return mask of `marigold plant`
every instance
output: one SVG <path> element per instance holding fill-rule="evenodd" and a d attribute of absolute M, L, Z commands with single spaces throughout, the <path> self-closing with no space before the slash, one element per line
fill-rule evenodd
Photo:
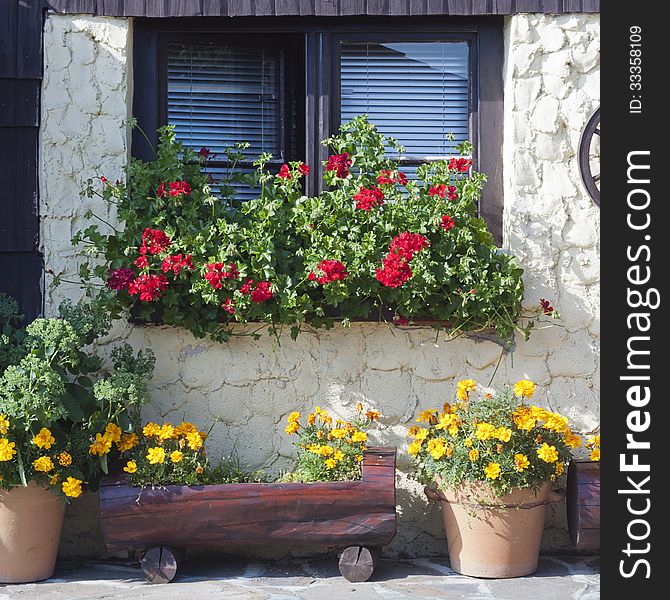
<path fill-rule="evenodd" d="M 487 176 L 473 169 L 471 144 L 465 142 L 453 150 L 460 156 L 419 166 L 416 179 L 410 180 L 386 150 L 402 151 L 396 141 L 382 135 L 363 115 L 342 126 L 339 134 L 325 141 L 332 154 L 324 163 L 326 190 L 314 198 L 303 195 L 303 184 L 311 169 L 299 160 L 283 165 L 278 174 L 268 170 L 269 154 L 256 160 L 257 172 L 251 177 L 260 196 L 245 203 L 236 202 L 230 180 L 242 178 L 233 167 L 223 180 L 212 177 L 207 150 L 196 153 L 177 141 L 172 127 L 162 128 L 155 161 L 130 160 L 126 181 L 109 182 L 104 176 L 89 181 L 86 195 L 104 200 L 120 221 L 111 228 L 100 215 L 97 223 L 78 233 L 73 240 L 92 261 L 83 265 L 79 275 L 99 292 L 111 312 L 188 328 L 195 336 L 226 340 L 234 332 L 231 323 L 256 321 L 268 324 L 271 334 L 286 326 L 295 338 L 305 322 L 317 327 L 373 316 L 407 324 L 418 318 L 429 319 L 453 333 L 491 328 L 508 341 L 516 328 L 527 334 L 535 319 L 524 320 L 520 307 L 523 294 L 522 270 L 515 258 L 499 250 L 476 206 Z M 228 151 L 230 164 L 236 164 L 242 157 L 240 147 Z M 547 301 L 532 317 L 555 313 Z"/>
<path fill-rule="evenodd" d="M 292 412 L 288 417 L 285 429 L 287 434 L 297 436 L 294 443 L 298 456 L 298 464 L 294 472 L 283 478 L 287 480 L 311 482 L 322 481 L 356 480 L 361 478 L 361 464 L 364 452 L 367 448 L 368 437 L 367 430 L 380 416 L 378 412 L 370 410 L 364 412 L 363 405 L 358 403 L 356 418 L 351 422 L 333 418 L 329 413 L 318 406 L 304 418 L 300 412 Z"/>
<path fill-rule="evenodd" d="M 589 457 L 591 461 L 598 462 L 600 461 L 600 434 L 598 434 L 593 436 L 589 436 L 587 443 L 585 443 L 585 447 L 589 449 L 590 451 Z"/>
<path fill-rule="evenodd" d="M 535 383 L 524 379 L 510 387 L 494 392 L 482 388 L 472 379 L 458 381 L 455 403 L 445 403 L 441 410 L 431 409 L 423 411 L 416 419 L 416 424 L 410 427 L 407 435 L 412 439 L 407 451 L 415 459 L 416 477 L 426 485 L 436 481 L 445 487 L 454 488 L 466 483 L 481 482 L 487 483 L 495 494 L 501 495 L 515 488 L 533 487 L 562 476 L 571 457 L 571 450 L 581 445 L 581 439 L 570 430 L 567 417 L 526 402 L 535 394 Z"/>

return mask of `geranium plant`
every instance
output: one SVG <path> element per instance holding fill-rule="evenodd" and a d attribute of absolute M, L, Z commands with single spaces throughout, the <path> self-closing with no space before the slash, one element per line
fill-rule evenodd
<path fill-rule="evenodd" d="M 16 302 L 0 294 L 0 314 L 8 327 L 4 328 L 0 377 L 0 488 L 26 484 L 32 480 L 66 497 L 78 497 L 82 492 L 82 485 L 95 486 L 101 469 L 106 471 L 106 460 L 90 451 L 91 440 L 107 435 L 110 419 L 119 431 L 131 432 L 139 420 L 139 409 L 148 399 L 146 383 L 153 370 L 154 358 L 150 351 L 140 351 L 136 356 L 126 344 L 112 351 L 114 367 L 111 371 L 103 370 L 101 358 L 88 348 L 93 341 L 107 332 L 110 323 L 107 315 L 93 304 L 76 305 L 66 302 L 61 305 L 59 318 L 37 319 L 24 328 L 17 327 Z"/>
<path fill-rule="evenodd" d="M 435 409 L 423 411 L 407 433 L 412 439 L 407 452 L 415 459 L 416 475 L 421 482 L 431 484 L 437 481 L 442 487 L 455 489 L 464 484 L 483 483 L 498 497 L 516 488 L 535 487 L 562 476 L 571 456 L 571 449 L 581 446 L 581 439 L 571 431 L 565 416 L 525 402 L 534 395 L 535 384 L 527 380 L 522 380 L 509 387 L 495 392 L 479 386 L 471 379 L 458 382 L 456 398 L 454 404 L 446 403 L 441 411 Z"/>
<path fill-rule="evenodd" d="M 282 480 L 312 482 L 321 481 L 357 480 L 361 478 L 361 463 L 363 459 L 363 453 L 367 448 L 368 437 L 367 430 L 380 416 L 377 411 L 369 410 L 364 412 L 362 404 L 358 402 L 356 418 L 351 422 L 333 418 L 326 411 L 317 406 L 314 411 L 309 413 L 303 423 L 303 416 L 298 412 L 291 412 L 285 430 L 287 434 L 297 436 L 294 443 L 298 456 L 298 463 L 294 471 L 284 476 Z"/>
<path fill-rule="evenodd" d="M 402 150 L 395 141 L 382 135 L 363 115 L 342 126 L 339 134 L 324 142 L 333 152 L 324 164 L 327 190 L 313 198 L 303 194 L 303 179 L 310 176 L 310 166 L 298 161 L 284 164 L 277 174 L 266 169 L 270 155 L 260 156 L 253 180 L 260 189 L 259 198 L 241 204 L 234 201 L 231 181 L 244 179 L 233 167 L 227 177 L 216 182 L 209 171 L 210 152 L 204 148 L 198 154 L 177 141 L 172 127 L 162 127 L 155 161 L 130 160 L 126 181 L 112 183 L 103 176 L 88 183 L 87 196 L 101 198 L 117 216 L 118 226 L 100 218 L 72 240 L 92 258 L 81 267 L 81 277 L 98 289 L 112 315 L 123 314 L 187 328 L 196 336 L 225 340 L 233 332 L 230 323 L 253 321 L 266 323 L 273 334 L 286 325 L 294 338 L 304 323 L 319 327 L 376 315 L 403 325 L 421 317 L 453 333 L 493 328 L 506 341 L 518 327 L 527 334 L 533 321 L 522 320 L 522 270 L 513 257 L 499 250 L 476 208 L 486 176 L 472 169 L 472 145 L 464 142 L 455 149 L 460 156 L 419 166 L 416 180 L 409 180 L 386 149 Z M 240 148 L 230 149 L 228 158 L 233 164 L 242 157 Z"/>

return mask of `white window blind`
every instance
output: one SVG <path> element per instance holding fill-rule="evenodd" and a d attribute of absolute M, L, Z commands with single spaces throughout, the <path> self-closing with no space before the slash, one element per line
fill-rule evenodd
<path fill-rule="evenodd" d="M 369 43 L 347 42 L 341 44 L 341 121 L 345 122 L 364 112 L 383 134 L 394 137 L 405 147 L 405 158 L 421 160 L 453 155 L 455 144 L 468 138 L 469 94 L 468 43 L 461 41 L 449 42 L 429 42 Z M 454 134 L 454 143 L 447 140 L 447 134 Z"/>

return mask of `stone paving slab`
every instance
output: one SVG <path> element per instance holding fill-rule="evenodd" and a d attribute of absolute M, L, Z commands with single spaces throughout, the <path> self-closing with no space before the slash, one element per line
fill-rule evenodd
<path fill-rule="evenodd" d="M 537 572 L 531 576 L 513 579 L 481 579 L 459 575 L 450 569 L 448 560 L 439 558 L 404 560 L 381 559 L 371 581 L 353 584 L 338 575 L 335 559 L 299 560 L 276 562 L 254 562 L 224 559 L 205 563 L 198 561 L 186 562 L 173 583 L 154 585 L 146 583 L 135 565 L 120 563 L 92 563 L 75 568 L 59 565 L 53 578 L 39 583 L 15 585 L 0 585 L 0 600 L 101 600 L 112 599 L 135 600 L 313 600 L 439 600 L 599 600 L 599 558 L 586 557 L 542 557 Z"/>

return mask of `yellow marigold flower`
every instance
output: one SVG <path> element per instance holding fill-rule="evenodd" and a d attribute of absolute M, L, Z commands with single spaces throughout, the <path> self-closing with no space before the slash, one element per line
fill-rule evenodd
<path fill-rule="evenodd" d="M 49 483 L 52 487 L 53 486 L 57 483 L 59 478 L 59 474 L 57 473 L 56 473 L 50 478 Z"/>
<path fill-rule="evenodd" d="M 361 462 L 363 459 L 363 455 L 361 454 L 359 454 L 355 456 L 355 459 L 359 462 Z"/>
<path fill-rule="evenodd" d="M 555 466 L 555 474 L 557 477 L 562 475 L 564 472 L 565 468 L 564 463 L 560 462 L 557 462 Z"/>
<path fill-rule="evenodd" d="M 499 441 L 504 442 L 509 442 L 511 438 L 512 434 L 512 430 L 508 428 L 504 427 L 498 427 L 495 432 L 495 436 Z"/>
<path fill-rule="evenodd" d="M 289 422 L 287 426 L 285 428 L 285 432 L 289 435 L 291 435 L 297 432 L 300 428 L 300 426 L 298 422 Z"/>
<path fill-rule="evenodd" d="M 565 431 L 568 427 L 568 418 L 559 414 L 550 412 L 546 412 L 544 421 L 543 426 L 546 429 L 560 433 Z"/>
<path fill-rule="evenodd" d="M 494 480 L 500 477 L 501 472 L 501 468 L 499 464 L 495 462 L 489 462 L 489 463 L 484 470 L 486 478 Z"/>
<path fill-rule="evenodd" d="M 496 450 L 498 454 L 501 454 L 503 450 L 503 444 L 499 443 L 496 446 Z"/>
<path fill-rule="evenodd" d="M 594 448 L 590 453 L 590 460 L 593 461 L 600 461 L 600 448 Z"/>
<path fill-rule="evenodd" d="M 329 416 L 324 412 L 321 417 L 323 422 L 328 425 L 332 425 L 332 421 L 333 423 L 332 417 Z"/>
<path fill-rule="evenodd" d="M 109 438 L 98 433 L 97 433 L 95 437 L 95 441 L 90 445 L 89 449 L 89 453 L 97 455 L 102 456 L 106 454 L 110 451 L 112 444 L 112 440 Z"/>
<path fill-rule="evenodd" d="M 129 434 L 122 434 L 121 438 L 116 444 L 117 448 L 120 452 L 124 452 L 131 449 L 139 444 L 139 439 L 136 433 L 131 433 Z"/>
<path fill-rule="evenodd" d="M 307 446 L 307 450 L 312 453 L 318 453 L 320 446 L 316 444 L 311 444 Z"/>
<path fill-rule="evenodd" d="M 514 460 L 515 470 L 518 472 L 522 472 L 530 466 L 530 462 L 527 456 L 521 453 L 514 454 Z"/>
<path fill-rule="evenodd" d="M 302 416 L 300 412 L 295 411 L 289 414 L 288 419 L 287 418 L 288 423 L 293 423 L 299 421 L 299 420 Z"/>
<path fill-rule="evenodd" d="M 422 447 L 422 442 L 418 440 L 415 440 L 415 441 L 410 444 L 409 444 L 407 452 L 412 456 L 416 456 L 420 451 Z"/>
<path fill-rule="evenodd" d="M 340 461 L 344 459 L 344 454 L 341 450 L 337 449 L 334 453 L 333 458 L 336 460 Z"/>
<path fill-rule="evenodd" d="M 582 441 L 580 437 L 573 433 L 568 427 L 564 433 L 564 440 L 567 445 L 572 448 L 577 448 L 581 446 Z"/>
<path fill-rule="evenodd" d="M 321 455 L 321 456 L 326 457 L 333 455 L 334 451 L 334 450 L 331 446 L 325 445 L 321 445 L 317 453 Z"/>
<path fill-rule="evenodd" d="M 424 421 L 427 423 L 432 424 L 437 423 L 438 419 L 437 418 L 437 411 L 433 409 L 429 409 L 421 412 L 419 416 L 416 420 L 416 422 L 420 422 Z"/>
<path fill-rule="evenodd" d="M 457 384 L 457 398 L 463 401 L 468 400 L 470 392 L 476 390 L 476 382 L 470 378 L 466 380 L 460 380 Z"/>
<path fill-rule="evenodd" d="M 351 437 L 352 442 L 366 442 L 367 440 L 367 433 L 360 431 L 356 431 Z"/>
<path fill-rule="evenodd" d="M 62 490 L 65 495 L 69 497 L 78 498 L 82 493 L 82 489 L 81 487 L 82 481 L 73 477 L 68 477 L 67 480 L 62 483 Z"/>
<path fill-rule="evenodd" d="M 436 429 L 449 429 L 456 425 L 456 428 L 460 423 L 460 419 L 455 414 L 451 413 L 441 413 L 439 417 L 439 422 L 435 426 Z"/>
<path fill-rule="evenodd" d="M 330 458 L 326 460 L 324 464 L 325 464 L 326 468 L 331 469 L 335 468 L 335 467 L 337 464 L 336 460 L 332 459 L 334 458 Z"/>
<path fill-rule="evenodd" d="M 427 450 L 435 460 L 438 460 L 444 456 L 447 452 L 447 445 L 446 440 L 440 438 L 430 439 L 427 445 Z"/>
<path fill-rule="evenodd" d="M 307 420 L 308 425 L 314 425 L 314 424 L 316 421 L 316 417 L 315 413 L 311 413 L 311 411 L 308 415 Z"/>
<path fill-rule="evenodd" d="M 33 438 L 32 442 L 36 445 L 41 449 L 50 449 L 55 440 L 49 429 L 45 428 L 42 428 L 37 435 Z"/>
<path fill-rule="evenodd" d="M 472 447 L 473 443 L 472 439 L 469 437 L 464 439 L 464 445 L 469 448 Z"/>
<path fill-rule="evenodd" d="M 365 413 L 366 418 L 371 421 L 378 421 L 381 412 L 375 411 L 370 410 Z"/>
<path fill-rule="evenodd" d="M 170 458 L 173 464 L 174 463 L 178 463 L 182 461 L 184 457 L 183 453 L 177 450 L 175 450 L 170 454 Z"/>
<path fill-rule="evenodd" d="M 545 442 L 537 451 L 537 454 L 539 458 L 548 463 L 553 463 L 557 461 L 559 456 L 555 446 L 549 445 Z"/>
<path fill-rule="evenodd" d="M 131 460 L 129 460 L 123 468 L 123 472 L 124 471 L 128 473 L 135 473 L 137 470 L 137 465 L 135 461 Z"/>
<path fill-rule="evenodd" d="M 319 439 L 321 439 L 323 436 L 323 432 L 320 430 L 319 429 L 316 433 L 316 437 Z"/>
<path fill-rule="evenodd" d="M 418 428 L 414 436 L 416 442 L 417 441 L 421 442 L 423 441 L 427 438 L 429 434 L 429 430 L 426 428 Z"/>
<path fill-rule="evenodd" d="M 356 406 L 356 410 L 359 414 L 360 413 L 363 411 L 363 404 L 360 402 L 358 402 Z"/>
<path fill-rule="evenodd" d="M 177 436 L 184 436 L 189 433 L 193 433 L 198 431 L 196 426 L 192 423 L 183 421 L 179 426 L 175 428 L 174 434 Z"/>
<path fill-rule="evenodd" d="M 8 433 L 10 423 L 6 415 L 4 414 L 0 414 L 0 435 L 4 435 Z"/>
<path fill-rule="evenodd" d="M 318 415 L 322 413 L 320 406 L 316 406 L 314 412 Z"/>
<path fill-rule="evenodd" d="M 146 457 L 150 464 L 164 464 L 166 454 L 164 448 L 160 447 L 152 447 L 154 448 L 149 448 Z"/>
<path fill-rule="evenodd" d="M 105 435 L 114 442 L 119 442 L 121 438 L 122 434 L 122 429 L 114 423 L 110 422 L 106 426 L 105 431 Z"/>
<path fill-rule="evenodd" d="M 15 442 L 11 442 L 5 438 L 0 438 L 0 461 L 5 462 L 13 459 L 14 455 L 17 453 L 15 449 Z"/>
<path fill-rule="evenodd" d="M 51 458 L 47 456 L 41 456 L 32 463 L 35 470 L 41 472 L 47 473 L 52 470 L 53 470 L 55 466 Z"/>
<path fill-rule="evenodd" d="M 473 462 L 479 459 L 479 450 L 477 449 L 471 449 L 468 454 L 468 458 Z"/>
<path fill-rule="evenodd" d="M 520 380 L 514 384 L 514 394 L 519 397 L 531 398 L 535 392 L 536 386 L 534 382 L 527 380 Z"/>
<path fill-rule="evenodd" d="M 489 423 L 485 422 L 477 423 L 477 427 L 475 433 L 475 437 L 479 440 L 487 440 L 492 438 L 495 434 L 496 430 L 495 426 Z"/>
<path fill-rule="evenodd" d="M 160 433 L 160 425 L 152 422 L 148 422 L 143 429 L 143 435 L 147 438 L 157 437 Z"/>
<path fill-rule="evenodd" d="M 204 472 L 204 468 L 201 466 L 197 466 L 195 470 L 196 473 L 198 474 L 202 474 Z"/>
<path fill-rule="evenodd" d="M 518 429 L 528 431 L 532 430 L 536 423 L 536 415 L 532 409 L 523 405 L 514 411 L 513 416 L 513 420 Z"/>
<path fill-rule="evenodd" d="M 202 439 L 198 432 L 193 433 L 188 433 L 186 436 L 187 442 L 190 449 L 196 451 L 202 447 L 203 443 Z"/>
<path fill-rule="evenodd" d="M 208 437 L 208 433 L 203 431 L 199 431 L 198 434 L 201 438 L 203 442 L 204 443 Z"/>
<path fill-rule="evenodd" d="M 449 402 L 445 402 L 443 405 L 443 412 L 445 413 L 449 413 L 452 411 L 452 407 L 450 403 Z"/>
<path fill-rule="evenodd" d="M 342 439 L 347 436 L 347 431 L 344 429 L 338 428 L 331 430 L 330 435 L 335 439 Z"/>
<path fill-rule="evenodd" d="M 69 453 L 64 451 L 65 452 L 61 452 L 58 456 L 58 461 L 60 465 L 66 467 L 71 465 L 72 463 L 72 457 Z"/>
<path fill-rule="evenodd" d="M 157 436 L 160 441 L 166 441 L 172 438 L 174 434 L 174 427 L 171 423 L 166 423 L 161 426 Z"/>

